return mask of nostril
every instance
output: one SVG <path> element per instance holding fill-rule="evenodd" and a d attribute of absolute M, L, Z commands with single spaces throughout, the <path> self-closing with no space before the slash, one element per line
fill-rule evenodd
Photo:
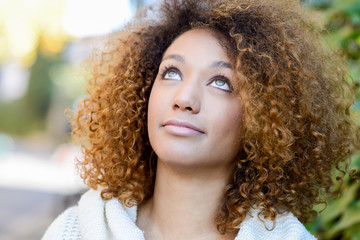
<path fill-rule="evenodd" d="M 175 98 L 172 107 L 175 111 L 175 109 L 183 111 L 187 111 L 189 112 L 196 113 L 199 111 L 199 107 L 200 107 L 196 100 L 193 100 L 191 101 L 187 99 L 181 98 Z"/>
<path fill-rule="evenodd" d="M 176 104 L 174 104 L 174 109 L 178 109 L 183 110 L 193 111 L 193 108 L 190 106 L 183 106 Z"/>

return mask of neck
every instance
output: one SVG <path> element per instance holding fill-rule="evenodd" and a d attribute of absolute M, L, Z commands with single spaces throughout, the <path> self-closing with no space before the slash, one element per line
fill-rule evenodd
<path fill-rule="evenodd" d="M 137 225 L 144 230 L 146 239 L 173 239 L 234 239 L 234 234 L 221 235 L 217 230 L 215 220 L 216 215 L 220 208 L 224 197 L 224 189 L 228 181 L 232 168 L 231 166 L 225 169 L 216 168 L 204 171 L 198 171 L 197 174 L 181 172 L 175 170 L 167 165 L 162 161 L 158 161 L 154 192 L 153 197 L 139 207 Z"/>

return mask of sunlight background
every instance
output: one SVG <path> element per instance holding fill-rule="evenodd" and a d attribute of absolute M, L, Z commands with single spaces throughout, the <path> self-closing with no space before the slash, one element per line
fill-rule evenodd
<path fill-rule="evenodd" d="M 121 28 L 134 14 L 136 8 L 140 2 L 105 0 L 55 0 L 51 1 L 43 0 L 2 0 L 0 4 L 0 50 L 0 77 L 0 110 L 4 114 L 0 121 L 1 151 L 0 186 L 15 185 L 19 187 L 23 184 L 29 187 L 34 181 L 33 188 L 40 188 L 46 184 L 52 189 L 50 182 L 59 180 L 64 181 L 56 174 L 50 174 L 48 181 L 37 181 L 37 177 L 45 177 L 38 174 L 27 177 L 27 172 L 36 173 L 38 167 L 30 168 L 33 172 L 25 165 L 30 161 L 32 166 L 40 156 L 50 160 L 49 154 L 53 154 L 58 146 L 67 142 L 70 129 L 63 115 L 64 109 L 74 107 L 81 96 L 85 94 L 85 77 L 82 73 L 84 67 L 81 62 L 90 57 L 92 46 L 100 35 L 104 35 Z M 15 166 L 12 165 L 32 154 L 33 158 Z M 51 159 L 56 162 L 62 159 Z M 17 169 L 17 174 L 12 173 Z"/>

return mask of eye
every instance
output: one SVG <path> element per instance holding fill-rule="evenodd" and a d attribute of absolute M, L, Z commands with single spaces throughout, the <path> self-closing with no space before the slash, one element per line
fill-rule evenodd
<path fill-rule="evenodd" d="M 165 67 L 161 75 L 162 77 L 162 79 L 169 80 L 182 80 L 181 77 L 180 71 L 177 68 L 173 67 Z"/>
<path fill-rule="evenodd" d="M 209 85 L 213 87 L 215 87 L 228 92 L 231 92 L 233 88 L 229 81 L 226 77 L 222 76 L 217 76 L 211 81 Z"/>

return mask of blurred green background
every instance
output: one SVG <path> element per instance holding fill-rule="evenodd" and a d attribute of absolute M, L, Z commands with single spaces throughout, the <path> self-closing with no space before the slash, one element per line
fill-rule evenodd
<path fill-rule="evenodd" d="M 317 11 L 323 20 L 325 25 L 329 32 L 324 34 L 334 45 L 343 51 L 347 59 L 348 70 L 352 79 L 359 87 L 360 83 L 360 0 L 314 0 L 303 2 Z M 319 214 L 318 218 L 313 222 L 305 226 L 320 239 L 345 239 L 360 240 L 360 182 L 350 179 L 347 175 L 342 184 L 337 183 L 334 189 L 339 191 L 339 198 L 328 200 L 327 208 Z M 352 109 L 359 123 L 360 123 L 360 93 L 358 90 L 357 99 Z M 360 169 L 360 153 L 354 153 L 352 157 L 352 162 L 350 167 L 354 169 Z M 316 210 L 322 210 L 324 206 L 315 206 Z M 360 176 L 358 172 L 357 176 Z"/>
<path fill-rule="evenodd" d="M 82 62 L 91 55 L 91 48 L 101 41 L 101 36 L 107 32 L 83 34 L 77 35 L 64 27 L 65 16 L 70 14 L 66 7 L 69 1 L 63 0 L 54 0 L 50 1 L 40 0 L 29 1 L 25 0 L 7 1 L 2 0 L 0 4 L 0 161 L 2 155 L 8 154 L 26 149 L 30 154 L 52 153 L 60 144 L 68 142 L 70 138 L 70 127 L 64 115 L 64 109 L 69 108 L 74 109 L 78 101 L 86 94 L 85 90 L 87 67 Z M 324 36 L 335 46 L 343 51 L 347 59 L 348 70 L 353 81 L 360 86 L 360 0 L 303 0 L 302 3 L 313 9 L 324 23 L 329 32 L 324 32 Z M 346 177 L 341 185 L 337 184 L 334 190 L 339 190 L 339 198 L 329 200 L 326 210 L 320 213 L 315 221 L 305 226 L 320 239 L 360 239 L 360 182 Z M 358 92 L 357 99 L 352 109 L 360 125 L 360 92 Z M 351 168 L 360 169 L 360 153 L 355 153 L 352 157 Z M 146 1 L 138 0 L 129 2 L 133 15 L 137 7 L 144 5 Z M 87 19 L 76 19 L 81 23 Z M 324 206 L 316 206 L 317 211 Z M 70 20 L 70 26 L 76 23 Z M 89 24 L 92 29 L 96 26 Z"/>

